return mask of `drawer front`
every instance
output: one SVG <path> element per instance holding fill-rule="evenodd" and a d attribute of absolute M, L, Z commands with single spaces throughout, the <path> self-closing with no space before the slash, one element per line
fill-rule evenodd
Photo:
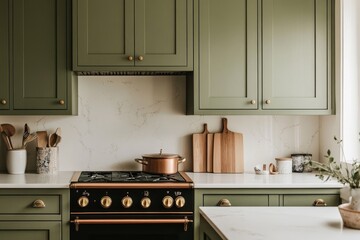
<path fill-rule="evenodd" d="M 0 239 L 13 240 L 19 240 L 23 239 L 32 240 L 61 240 L 61 222 L 57 221 L 41 222 L 32 221 L 34 222 L 0 222 Z"/>
<path fill-rule="evenodd" d="M 255 194 L 253 195 L 231 194 L 206 194 L 204 195 L 203 196 L 203 205 L 206 206 L 216 206 L 221 200 L 226 199 L 231 203 L 231 206 L 268 206 L 269 204 L 269 196 L 267 195 L 259 195 Z"/>
<path fill-rule="evenodd" d="M 0 195 L 0 214 L 60 214 L 60 195 Z M 42 202 L 43 202 L 45 206 L 42 206 Z M 41 201 L 36 201 L 40 199 Z"/>
<path fill-rule="evenodd" d="M 321 199 L 326 203 L 326 206 L 338 206 L 340 203 L 340 196 L 336 194 L 327 194 L 329 195 L 322 194 L 316 195 L 318 194 L 310 194 L 308 195 L 284 195 L 283 198 L 283 205 L 286 206 L 313 206 L 314 201 Z"/>

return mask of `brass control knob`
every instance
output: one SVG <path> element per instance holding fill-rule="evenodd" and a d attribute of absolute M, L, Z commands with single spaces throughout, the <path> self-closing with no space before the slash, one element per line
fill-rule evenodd
<path fill-rule="evenodd" d="M 124 208 L 130 208 L 132 206 L 133 202 L 132 198 L 128 196 L 125 196 L 121 201 Z"/>
<path fill-rule="evenodd" d="M 270 104 L 272 102 L 269 100 L 265 100 L 265 104 Z"/>
<path fill-rule="evenodd" d="M 143 197 L 141 200 L 141 206 L 144 208 L 149 208 L 151 204 L 151 202 L 150 198 L 146 197 Z"/>
<path fill-rule="evenodd" d="M 175 204 L 177 208 L 181 208 L 184 207 L 185 203 L 186 202 L 184 197 L 180 196 L 178 196 L 175 200 Z"/>
<path fill-rule="evenodd" d="M 128 56 L 128 60 L 131 61 L 133 61 L 133 56 Z"/>
<path fill-rule="evenodd" d="M 138 59 L 139 61 L 143 61 L 144 59 L 144 57 L 143 56 L 139 56 Z"/>
<path fill-rule="evenodd" d="M 165 196 L 162 201 L 164 207 L 167 208 L 171 208 L 173 206 L 174 200 L 171 196 Z"/>
<path fill-rule="evenodd" d="M 1 102 L 2 105 L 6 105 L 7 103 L 8 102 L 4 99 L 2 99 Z"/>
<path fill-rule="evenodd" d="M 101 198 L 100 202 L 102 207 L 104 208 L 108 208 L 110 207 L 112 203 L 112 199 L 108 196 L 105 196 Z"/>
<path fill-rule="evenodd" d="M 84 196 L 83 196 L 79 198 L 78 201 L 78 205 L 83 208 L 84 207 L 85 207 L 89 204 L 89 200 L 88 197 Z"/>
<path fill-rule="evenodd" d="M 65 103 L 66 102 L 62 99 L 58 101 L 60 102 L 59 103 L 60 105 L 64 105 Z"/>

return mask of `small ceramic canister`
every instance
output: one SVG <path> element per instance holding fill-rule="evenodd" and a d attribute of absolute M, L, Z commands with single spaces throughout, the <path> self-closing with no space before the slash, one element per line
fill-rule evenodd
<path fill-rule="evenodd" d="M 292 158 L 284 157 L 280 157 L 282 158 L 275 158 L 277 167 L 279 174 L 291 174 L 292 172 Z"/>
<path fill-rule="evenodd" d="M 37 150 L 37 173 L 42 174 L 56 174 L 58 170 L 58 148 L 56 147 L 48 147 L 42 148 L 38 147 Z"/>
<path fill-rule="evenodd" d="M 26 149 L 14 149 L 7 151 L 6 162 L 6 167 L 9 174 L 24 174 L 25 172 L 27 161 L 27 153 Z"/>
<path fill-rule="evenodd" d="M 295 172 L 302 172 L 306 171 L 307 172 L 311 172 L 311 168 L 307 167 L 305 164 L 305 162 L 307 162 L 311 160 L 312 158 L 312 154 L 300 153 L 294 153 L 296 154 L 291 154 L 292 160 L 292 171 Z"/>

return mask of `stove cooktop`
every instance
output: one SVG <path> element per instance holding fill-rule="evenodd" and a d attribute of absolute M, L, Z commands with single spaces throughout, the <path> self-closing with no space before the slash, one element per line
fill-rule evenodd
<path fill-rule="evenodd" d="M 82 171 L 77 181 L 77 182 L 82 183 L 132 183 L 130 182 L 139 183 L 145 183 L 168 182 L 173 183 L 180 182 L 187 182 L 179 172 L 174 174 L 168 175 L 153 174 L 140 171 Z"/>

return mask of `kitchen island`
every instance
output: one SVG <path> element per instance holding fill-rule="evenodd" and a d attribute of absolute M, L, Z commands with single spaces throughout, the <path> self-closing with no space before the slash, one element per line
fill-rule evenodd
<path fill-rule="evenodd" d="M 360 230 L 351 229 L 343 226 L 341 217 L 337 207 L 257 207 L 200 207 L 201 220 L 200 225 L 200 239 L 215 240 L 237 240 L 241 239 L 252 240 L 301 240 L 306 239 L 310 240 L 314 239 L 339 240 L 357 240 L 360 236 Z"/>

